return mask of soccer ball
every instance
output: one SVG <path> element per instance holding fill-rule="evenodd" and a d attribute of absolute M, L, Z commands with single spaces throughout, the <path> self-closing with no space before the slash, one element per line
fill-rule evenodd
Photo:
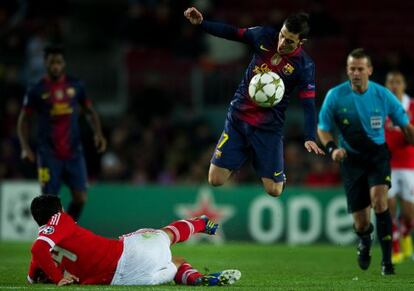
<path fill-rule="evenodd" d="M 281 79 L 279 75 L 273 72 L 257 73 L 250 81 L 248 91 L 251 98 L 256 104 L 262 107 L 272 107 L 279 103 L 282 99 L 284 94 L 285 88 L 283 80 Z"/>

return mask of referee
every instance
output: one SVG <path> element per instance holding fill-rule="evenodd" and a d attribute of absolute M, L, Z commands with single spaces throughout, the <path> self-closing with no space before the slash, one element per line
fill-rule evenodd
<path fill-rule="evenodd" d="M 382 252 L 381 272 L 383 276 L 395 274 L 394 268 L 391 262 L 392 234 L 392 223 L 387 200 L 387 193 L 391 185 L 390 154 L 385 142 L 384 129 L 385 121 L 388 115 L 394 124 L 400 127 L 408 143 L 414 144 L 414 127 L 409 124 L 409 119 L 401 104 L 389 90 L 382 86 L 368 79 L 373 71 L 371 57 L 361 48 L 353 50 L 348 56 L 346 69 L 349 80 L 329 90 L 324 100 L 319 116 L 318 135 L 322 143 L 333 160 L 340 163 L 342 178 L 347 198 L 348 210 L 353 216 L 355 231 L 359 239 L 357 250 L 359 267 L 364 270 L 368 269 L 371 259 L 372 234 L 374 227 L 370 220 L 371 206 L 374 210 L 376 218 L 376 231 Z M 335 134 L 338 134 L 339 145 L 337 145 L 334 138 Z"/>

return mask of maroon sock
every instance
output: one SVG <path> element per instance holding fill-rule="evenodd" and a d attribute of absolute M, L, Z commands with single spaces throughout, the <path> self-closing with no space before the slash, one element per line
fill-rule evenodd
<path fill-rule="evenodd" d="M 198 278 L 204 276 L 195 269 L 188 263 L 183 263 L 178 269 L 176 274 L 174 280 L 176 284 L 185 285 L 194 285 L 197 279 Z"/>
<path fill-rule="evenodd" d="M 204 231 L 206 222 L 202 219 L 195 219 L 193 220 L 182 220 L 176 221 L 172 223 L 165 227 L 165 228 L 170 230 L 173 234 L 174 238 L 174 243 L 185 241 L 189 239 L 192 234 Z"/>

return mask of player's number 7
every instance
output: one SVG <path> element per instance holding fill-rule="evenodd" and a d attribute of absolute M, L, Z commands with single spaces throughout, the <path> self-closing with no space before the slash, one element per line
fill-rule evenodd
<path fill-rule="evenodd" d="M 226 143 L 229 138 L 228 134 L 224 132 L 223 133 L 217 147 L 217 149 L 219 149 Z"/>

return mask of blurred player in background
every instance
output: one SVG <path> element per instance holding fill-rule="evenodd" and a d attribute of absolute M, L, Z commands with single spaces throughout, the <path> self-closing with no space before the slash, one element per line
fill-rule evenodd
<path fill-rule="evenodd" d="M 346 68 L 349 80 L 329 90 L 323 103 L 319 116 L 318 135 L 327 152 L 335 162 L 339 162 L 347 198 L 348 210 L 352 215 L 354 222 L 354 228 L 359 240 L 358 249 L 358 262 L 361 269 L 365 270 L 369 267 L 371 260 L 371 250 L 373 226 L 370 221 L 371 208 L 373 208 L 376 216 L 376 230 L 382 253 L 382 259 L 381 274 L 386 275 L 395 274 L 391 260 L 392 244 L 392 224 L 387 194 L 391 184 L 390 154 L 385 142 L 384 125 L 388 115 L 394 124 L 400 127 L 405 137 L 410 143 L 414 144 L 414 127 L 410 125 L 408 117 L 400 103 L 394 95 L 384 87 L 369 80 L 373 70 L 371 59 L 363 49 L 355 49 L 348 55 Z M 340 145 L 338 147 L 334 140 L 334 130 L 338 131 Z"/>
<path fill-rule="evenodd" d="M 393 252 L 392 259 L 394 263 L 399 263 L 406 257 L 412 258 L 413 252 L 412 239 L 411 234 L 414 221 L 414 146 L 407 143 L 399 127 L 394 127 L 389 119 L 386 124 L 386 141 L 391 152 L 391 175 L 392 187 L 388 192 L 390 212 L 393 220 Z M 402 104 L 410 119 L 411 124 L 414 124 L 414 103 L 405 92 L 406 86 L 405 78 L 401 72 L 395 71 L 387 73 L 386 80 L 386 87 L 394 93 Z M 399 201 L 399 218 L 397 211 L 397 197 Z M 401 240 L 401 249 L 400 246 L 400 238 Z"/>
<path fill-rule="evenodd" d="M 194 25 L 199 25 L 205 31 L 215 36 L 245 43 L 251 46 L 254 51 L 253 57 L 237 90 L 230 104 L 222 135 L 217 145 L 211 161 L 208 178 L 210 184 L 214 186 L 223 185 L 230 177 L 233 172 L 241 167 L 248 158 L 252 157 L 254 167 L 267 193 L 275 197 L 280 196 L 283 190 L 285 180 L 283 154 L 283 137 L 282 132 L 285 119 L 285 111 L 289 102 L 290 96 L 294 90 L 298 90 L 304 110 L 305 120 L 305 140 L 304 145 L 307 151 L 322 154 L 324 153 L 315 142 L 316 129 L 315 90 L 315 67 L 313 61 L 304 51 L 302 46 L 305 41 L 309 31 L 309 20 L 307 14 L 301 13 L 289 16 L 285 21 L 282 28 L 277 27 L 264 27 L 238 28 L 225 24 L 204 20 L 203 15 L 193 6 L 184 12 L 184 16 Z M 278 74 L 283 79 L 285 86 L 285 94 L 281 102 L 271 108 L 264 108 L 257 105 L 250 99 L 248 91 L 249 82 L 256 73 L 272 71 Z"/>
<path fill-rule="evenodd" d="M 32 247 L 32 259 L 29 270 L 28 279 L 29 283 L 37 283 L 51 281 L 59 286 L 67 285 L 75 283 L 84 284 L 109 285 L 155 285 L 167 283 L 174 280 L 177 284 L 188 285 L 195 285 L 216 286 L 233 284 L 240 278 L 241 274 L 238 270 L 228 270 L 208 275 L 201 274 L 182 258 L 172 257 L 170 245 L 188 240 L 194 233 L 206 233 L 214 236 L 218 226 L 205 216 L 188 220 L 176 221 L 161 229 L 141 229 L 135 232 L 123 236 L 118 240 L 110 239 L 99 236 L 77 225 L 72 218 L 63 211 L 59 197 L 50 195 L 42 195 L 33 199 L 31 206 L 32 216 L 40 227 L 38 237 Z"/>
<path fill-rule="evenodd" d="M 43 194 L 58 195 L 62 180 L 69 187 L 72 195 L 72 200 L 68 208 L 68 212 L 77 222 L 87 197 L 86 189 L 87 183 L 87 175 L 85 161 L 82 148 L 78 121 L 81 108 L 88 116 L 95 133 L 94 139 L 98 152 L 103 152 L 106 148 L 106 141 L 102 133 L 101 125 L 99 117 L 92 105 L 91 100 L 86 97 L 84 86 L 79 80 L 65 73 L 65 61 L 63 48 L 58 46 L 47 46 L 44 50 L 44 57 L 47 74 L 36 84 L 28 88 L 19 117 L 17 129 L 21 147 L 21 158 L 33 162 L 37 159 L 38 176 Z M 28 140 L 29 135 L 28 131 L 32 124 L 27 119 L 33 112 L 37 113 L 37 150 L 36 159 Z"/>

